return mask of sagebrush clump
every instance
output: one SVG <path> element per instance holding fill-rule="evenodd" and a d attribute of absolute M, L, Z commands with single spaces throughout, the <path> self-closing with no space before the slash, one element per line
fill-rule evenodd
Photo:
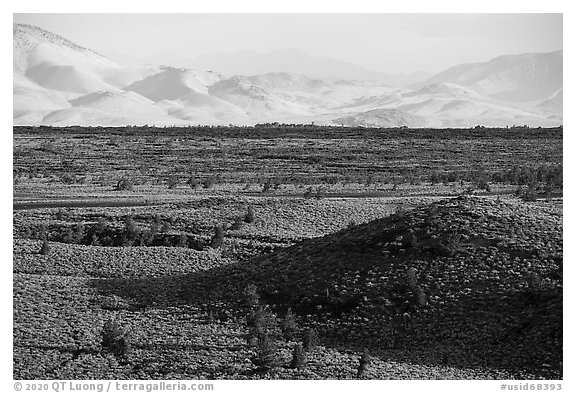
<path fill-rule="evenodd" d="M 307 360 L 307 356 L 305 351 L 301 344 L 298 344 L 294 346 L 292 353 L 292 357 L 290 365 L 290 367 L 296 369 L 303 368 L 306 364 Z"/>
<path fill-rule="evenodd" d="M 371 364 L 371 357 L 369 353 L 368 349 L 365 349 L 359 361 L 359 365 L 357 371 L 357 378 L 362 378 L 366 376 L 366 373 L 370 364 Z"/>
<path fill-rule="evenodd" d="M 212 238 L 210 243 L 210 247 L 214 249 L 220 248 L 223 244 L 224 240 L 224 229 L 222 225 L 216 225 L 214 229 L 214 234 Z"/>
<path fill-rule="evenodd" d="M 248 223 L 252 223 L 254 221 L 255 217 L 254 209 L 253 209 L 252 205 L 250 205 L 244 218 L 244 222 Z"/>
<path fill-rule="evenodd" d="M 131 349 L 127 337 L 127 332 L 123 330 L 117 322 L 112 319 L 108 319 L 103 326 L 102 335 L 102 343 L 101 341 L 102 348 L 113 354 L 114 356 L 121 357 L 125 357 L 129 355 Z"/>
<path fill-rule="evenodd" d="M 265 334 L 257 338 L 256 353 L 251 359 L 252 363 L 257 367 L 257 371 L 266 372 L 280 364 L 277 346 L 273 339 L 269 336 Z"/>
<path fill-rule="evenodd" d="M 311 328 L 308 328 L 305 332 L 303 338 L 303 347 L 306 351 L 310 351 L 314 349 L 318 344 L 318 335 L 315 329 Z"/>
<path fill-rule="evenodd" d="M 290 308 L 289 308 L 286 313 L 283 319 L 282 324 L 282 332 L 284 337 L 287 341 L 291 341 L 294 339 L 297 328 L 295 317 Z"/>
<path fill-rule="evenodd" d="M 134 186 L 133 182 L 129 179 L 125 177 L 124 177 L 119 180 L 118 181 L 115 187 L 116 192 L 117 191 L 132 191 Z"/>

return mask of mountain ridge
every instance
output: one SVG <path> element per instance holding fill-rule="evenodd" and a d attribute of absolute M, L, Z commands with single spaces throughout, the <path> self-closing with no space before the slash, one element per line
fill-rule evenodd
<path fill-rule="evenodd" d="M 335 124 L 353 126 L 395 127 L 402 126 L 466 127 L 478 125 L 497 126 L 526 125 L 541 126 L 562 125 L 562 64 L 562 51 L 548 53 L 505 56 L 487 62 L 458 65 L 409 88 L 388 86 L 384 81 L 337 78 L 321 78 L 293 72 L 268 72 L 263 74 L 226 76 L 217 72 L 170 66 L 122 67 L 96 52 L 38 27 L 15 24 L 13 28 L 14 40 L 13 118 L 16 125 L 56 124 L 101 125 L 140 125 L 144 124 L 199 125 L 237 124 L 246 125 L 274 121 L 298 123 Z M 84 105 L 91 100 L 82 97 L 100 97 L 106 105 Z M 532 99 L 520 102 L 514 98 L 519 94 Z"/>
<path fill-rule="evenodd" d="M 552 93 L 562 87 L 562 64 L 563 50 L 543 53 L 529 53 L 518 55 L 508 55 L 500 56 L 486 62 L 480 62 L 457 65 L 435 75 L 422 82 L 416 83 L 411 87 L 419 87 L 435 83 L 450 82 L 474 89 L 480 93 L 495 98 L 503 98 L 508 101 L 520 102 L 533 100 Z M 543 92 L 539 91 L 536 97 L 534 89 L 543 88 Z M 522 82 L 529 85 L 523 87 Z M 537 68 L 537 62 L 541 63 Z"/>

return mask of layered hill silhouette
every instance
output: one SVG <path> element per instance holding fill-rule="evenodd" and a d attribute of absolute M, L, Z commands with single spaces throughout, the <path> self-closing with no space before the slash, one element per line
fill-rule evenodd
<path fill-rule="evenodd" d="M 474 90 L 489 97 L 502 99 L 507 101 L 520 102 L 538 100 L 551 95 L 562 88 L 563 81 L 562 50 L 543 54 L 535 53 L 520 55 L 501 56 L 487 62 L 457 65 L 422 82 L 418 82 L 414 86 L 422 86 L 440 83 L 454 83 Z"/>
<path fill-rule="evenodd" d="M 190 276 L 183 288 L 190 302 L 241 308 L 242 291 L 249 284 L 257 285 L 261 298 L 280 313 L 290 307 L 305 320 L 314 321 L 320 327 L 327 342 L 358 347 L 368 346 L 383 350 L 429 350 L 433 353 L 448 352 L 460 360 L 492 367 L 524 369 L 546 377 L 558 377 L 562 370 L 562 214 L 553 208 L 474 197 L 460 197 L 423 206 L 413 210 L 344 229 L 334 234 L 308 240 L 253 260 L 217 268 Z"/>
<path fill-rule="evenodd" d="M 15 24 L 13 28 L 13 90 L 14 100 L 13 117 L 15 125 L 176 125 L 231 124 L 246 125 L 268 122 L 335 124 L 351 126 L 412 127 L 451 127 L 528 125 L 533 126 L 557 126 L 562 124 L 562 51 L 549 53 L 506 56 L 483 63 L 456 66 L 425 81 L 406 87 L 388 85 L 389 76 L 381 72 L 368 72 L 349 64 L 339 64 L 336 68 L 348 75 L 348 79 L 328 78 L 301 74 L 286 61 L 273 61 L 276 72 L 254 75 L 242 75 L 242 62 L 229 62 L 228 67 L 238 66 L 237 75 L 225 75 L 205 69 L 174 68 L 169 65 L 159 66 L 123 67 L 90 49 L 82 47 L 67 39 L 34 26 Z M 328 59 L 304 56 L 318 70 L 333 64 Z M 299 51 L 281 51 L 281 56 L 299 58 L 303 56 Z M 106 97 L 106 105 L 93 103 L 93 97 Z M 278 68 L 286 63 L 286 69 Z"/>

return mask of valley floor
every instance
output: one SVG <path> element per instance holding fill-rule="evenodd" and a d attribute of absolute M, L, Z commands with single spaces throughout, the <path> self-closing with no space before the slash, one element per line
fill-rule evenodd
<path fill-rule="evenodd" d="M 327 130 L 328 136 L 286 129 L 289 136 L 251 135 L 246 131 L 224 130 L 221 138 L 212 137 L 213 130 L 172 130 L 160 135 L 157 130 L 104 132 L 81 129 L 52 129 L 42 133 L 25 128 L 15 130 L 13 224 L 13 362 L 15 379 L 355 379 L 362 352 L 370 346 L 371 362 L 362 379 L 524 379 L 563 378 L 556 358 L 524 367 L 495 363 L 460 346 L 437 342 L 415 347 L 348 342 L 328 333 L 335 320 L 322 320 L 322 313 L 297 312 L 297 338 L 277 340 L 277 365 L 264 373 L 255 366 L 246 315 L 213 295 L 219 285 L 208 280 L 211 274 L 238 266 L 248 267 L 239 277 L 249 279 L 250 266 L 285 261 L 306 267 L 305 258 L 322 258 L 329 268 L 336 261 L 321 247 L 293 262 L 290 255 L 304 255 L 310 246 L 361 231 L 363 237 L 341 247 L 363 247 L 387 261 L 391 250 L 400 254 L 420 251 L 419 240 L 410 240 L 404 231 L 387 242 L 371 242 L 370 224 L 389 216 L 404 217 L 406 213 L 463 195 L 478 201 L 517 208 L 526 221 L 509 228 L 509 232 L 537 248 L 527 256 L 502 240 L 474 238 L 464 245 L 451 238 L 457 251 L 470 247 L 451 260 L 463 265 L 468 251 L 497 262 L 502 250 L 505 262 L 539 267 L 543 275 L 553 276 L 561 287 L 561 237 L 562 187 L 552 181 L 562 160 L 562 136 L 548 130 L 532 130 L 528 137 L 501 130 L 488 137 L 467 130 L 463 136 L 450 130 L 440 140 L 423 129 L 412 135 L 403 129 L 368 141 L 360 131 Z M 319 344 L 307 352 L 307 364 L 300 369 L 290 367 L 293 350 L 309 327 L 319 328 Z M 103 331 L 112 319 L 121 329 L 131 349 L 120 356 L 103 343 Z M 535 188 L 491 179 L 512 174 L 517 166 L 544 167 L 540 172 L 519 170 L 520 176 L 541 176 Z M 480 214 L 482 229 L 495 230 L 491 221 Z M 546 230 L 525 234 L 533 220 Z M 526 284 L 519 279 L 514 290 L 524 294 Z M 418 264 L 430 257 L 427 249 L 415 259 Z M 488 180 L 489 186 L 480 186 L 475 176 Z M 454 225 L 477 215 L 454 218 Z M 120 189 L 121 180 L 130 180 L 130 187 Z M 217 242 L 218 225 L 223 229 L 224 237 Z M 213 303 L 203 303 L 204 289 Z M 273 300 L 274 288 L 265 294 Z M 524 272 L 509 271 L 521 278 Z M 452 222 L 439 222 L 451 228 Z"/>

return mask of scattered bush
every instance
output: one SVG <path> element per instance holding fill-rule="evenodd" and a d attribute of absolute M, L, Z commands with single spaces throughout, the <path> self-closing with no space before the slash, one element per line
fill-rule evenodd
<path fill-rule="evenodd" d="M 526 202 L 534 202 L 537 200 L 537 196 L 535 191 L 533 188 L 529 187 L 526 191 L 521 191 L 519 196 L 520 196 L 521 199 Z"/>
<path fill-rule="evenodd" d="M 196 189 L 198 187 L 198 183 L 197 179 L 193 176 L 192 176 L 188 179 L 187 184 L 191 189 Z"/>
<path fill-rule="evenodd" d="M 248 338 L 249 343 L 253 343 L 253 341 L 259 339 L 264 336 L 269 336 L 275 334 L 277 327 L 277 320 L 275 315 L 270 310 L 267 305 L 259 305 L 252 311 L 248 313 L 247 320 L 247 324 L 249 329 Z"/>
<path fill-rule="evenodd" d="M 95 233 L 93 233 L 91 239 L 90 245 L 95 246 L 101 246 L 102 244 L 97 234 Z"/>
<path fill-rule="evenodd" d="M 359 364 L 357 372 L 357 378 L 362 378 L 364 377 L 371 362 L 371 358 L 368 349 L 365 349 L 359 361 Z"/>
<path fill-rule="evenodd" d="M 175 189 L 177 186 L 179 182 L 178 178 L 175 176 L 169 176 L 167 180 L 167 183 L 168 189 Z"/>
<path fill-rule="evenodd" d="M 252 363 L 256 366 L 258 371 L 262 372 L 266 372 L 280 364 L 280 361 L 278 353 L 276 344 L 272 338 L 267 335 L 263 335 L 258 338 L 257 342 L 256 353 L 251 359 Z"/>
<path fill-rule="evenodd" d="M 42 245 L 39 251 L 40 254 L 43 255 L 48 255 L 50 251 L 50 247 L 47 239 L 45 235 L 42 240 Z"/>
<path fill-rule="evenodd" d="M 132 217 L 128 216 L 125 220 L 125 224 L 124 231 L 122 235 L 122 246 L 132 246 L 134 243 L 139 233 L 137 228 L 135 222 Z"/>
<path fill-rule="evenodd" d="M 178 240 L 177 247 L 187 248 L 188 246 L 188 238 L 186 234 L 181 234 L 183 235 L 180 235 Z"/>
<path fill-rule="evenodd" d="M 55 216 L 57 220 L 61 221 L 65 220 L 65 214 L 63 210 L 62 209 L 58 209 Z"/>
<path fill-rule="evenodd" d="M 290 308 L 289 308 L 286 313 L 283 319 L 282 324 L 282 331 L 284 338 L 288 341 L 293 341 L 297 328 L 295 317 Z"/>
<path fill-rule="evenodd" d="M 73 239 L 75 244 L 82 244 L 86 235 L 85 230 L 84 224 L 80 223 L 78 223 L 75 228 L 74 234 L 74 238 Z"/>
<path fill-rule="evenodd" d="M 427 298 L 424 289 L 421 287 L 417 287 L 415 293 L 415 301 L 417 305 L 417 306 L 422 307 L 427 305 Z"/>
<path fill-rule="evenodd" d="M 303 346 L 304 350 L 308 352 L 314 349 L 318 344 L 318 335 L 315 329 L 311 328 L 308 328 L 305 332 L 303 338 Z"/>
<path fill-rule="evenodd" d="M 68 227 L 66 231 L 66 234 L 64 238 L 64 242 L 71 244 L 72 244 L 75 242 L 75 238 L 74 233 L 71 227 Z"/>
<path fill-rule="evenodd" d="M 216 225 L 214 229 L 214 234 L 212 238 L 210 243 L 210 247 L 214 249 L 220 248 L 223 244 L 224 240 L 224 229 L 222 225 Z"/>
<path fill-rule="evenodd" d="M 242 218 L 243 217 L 237 217 L 233 220 L 235 221 L 231 224 L 229 229 L 232 230 L 240 230 L 242 227 L 244 222 Z"/>
<path fill-rule="evenodd" d="M 76 176 L 73 174 L 67 173 L 63 173 L 65 174 L 60 175 L 60 180 L 65 184 L 72 184 L 76 183 Z"/>
<path fill-rule="evenodd" d="M 478 189 L 484 190 L 488 192 L 492 191 L 490 185 L 487 180 L 483 179 L 482 179 L 478 181 L 476 185 Z"/>
<path fill-rule="evenodd" d="M 118 181 L 114 189 L 117 191 L 132 191 L 133 189 L 133 182 L 129 179 L 124 177 L 119 180 Z"/>
<path fill-rule="evenodd" d="M 209 189 L 213 187 L 215 185 L 216 181 L 215 177 L 211 176 L 205 179 L 204 180 L 202 184 L 204 189 Z"/>
<path fill-rule="evenodd" d="M 306 365 L 307 359 L 306 353 L 303 348 L 301 344 L 297 344 L 293 349 L 292 354 L 292 359 L 290 365 L 291 368 L 298 369 L 302 368 Z"/>
<path fill-rule="evenodd" d="M 260 298 L 260 297 L 257 292 L 257 288 L 254 284 L 250 284 L 244 289 L 243 293 L 244 299 L 244 303 L 249 310 L 253 310 L 256 309 L 259 304 Z"/>
<path fill-rule="evenodd" d="M 407 270 L 406 275 L 407 283 L 409 287 L 412 291 L 415 291 L 417 287 L 417 272 L 415 268 L 411 267 Z"/>
<path fill-rule="evenodd" d="M 120 325 L 113 319 L 108 319 L 103 327 L 102 334 L 102 347 L 117 357 L 125 357 L 129 355 L 130 351 L 130 345 L 127 339 L 127 333 L 121 329 Z"/>
<path fill-rule="evenodd" d="M 247 212 L 244 218 L 244 222 L 248 223 L 252 223 L 254 221 L 255 217 L 254 209 L 253 209 L 252 205 L 249 205 L 248 208 Z"/>
<path fill-rule="evenodd" d="M 266 181 L 263 185 L 262 193 L 266 193 L 270 192 L 271 189 L 273 184 L 271 179 L 270 178 L 266 180 Z"/>

